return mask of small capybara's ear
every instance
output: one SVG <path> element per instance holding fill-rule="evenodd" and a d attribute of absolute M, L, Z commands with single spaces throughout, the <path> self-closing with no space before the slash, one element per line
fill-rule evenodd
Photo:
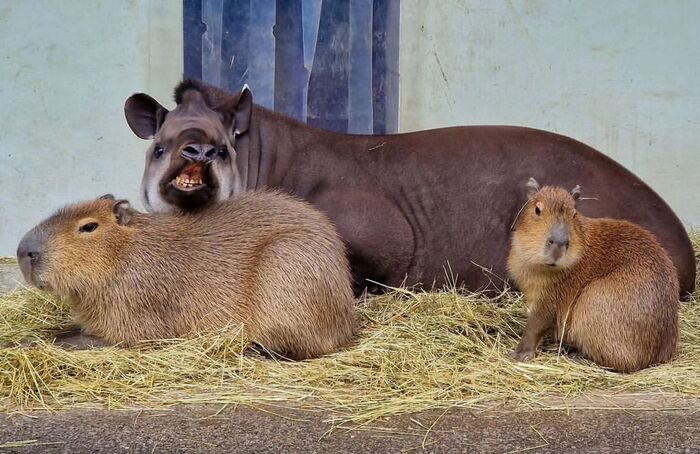
<path fill-rule="evenodd" d="M 532 177 L 530 177 L 527 182 L 526 185 L 527 195 L 530 200 L 540 189 L 540 186 L 538 182 Z"/>
<path fill-rule="evenodd" d="M 129 201 L 124 199 L 120 200 L 116 200 L 112 206 L 112 211 L 116 218 L 118 225 L 127 225 L 131 222 L 133 213 L 134 211 L 131 209 Z"/>
<path fill-rule="evenodd" d="M 580 198 L 581 194 L 581 189 L 580 185 L 576 185 L 571 191 L 571 196 L 575 199 L 573 200 L 577 200 Z"/>
<path fill-rule="evenodd" d="M 115 198 L 113 194 L 108 193 L 99 197 L 98 200 L 115 200 Z"/>

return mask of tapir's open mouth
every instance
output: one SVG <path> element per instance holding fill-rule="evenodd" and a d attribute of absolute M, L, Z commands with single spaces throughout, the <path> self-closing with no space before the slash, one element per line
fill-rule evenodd
<path fill-rule="evenodd" d="M 167 201 L 184 209 L 194 209 L 205 205 L 211 200 L 217 189 L 216 179 L 213 174 L 210 164 L 198 162 L 187 162 L 184 167 L 171 173 L 164 178 L 161 184 L 161 193 Z"/>
<path fill-rule="evenodd" d="M 181 171 L 171 182 L 174 186 L 181 190 L 188 191 L 196 191 L 206 185 L 204 182 L 204 175 L 206 167 L 204 163 L 191 163 L 182 169 Z"/>

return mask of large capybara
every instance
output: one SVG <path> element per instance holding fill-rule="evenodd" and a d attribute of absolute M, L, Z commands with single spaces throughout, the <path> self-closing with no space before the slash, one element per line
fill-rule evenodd
<path fill-rule="evenodd" d="M 635 224 L 620 220 L 587 218 L 577 212 L 576 201 L 581 194 L 578 186 L 570 193 L 563 189 L 549 186 L 541 189 L 532 177 L 527 183 L 528 200 L 515 223 L 508 263 L 510 273 L 524 294 L 529 310 L 525 331 L 513 357 L 524 362 L 532 357 L 544 333 L 554 329 L 556 337 L 601 365 L 622 372 L 633 372 L 652 365 L 669 361 L 676 350 L 678 334 L 678 282 L 675 269 L 667 253 L 649 231 Z"/>
<path fill-rule="evenodd" d="M 69 300 L 75 319 L 87 333 L 128 347 L 142 340 L 182 337 L 198 332 L 225 328 L 229 324 L 243 323 L 249 337 L 269 351 L 293 359 L 309 358 L 332 352 L 351 343 L 355 329 L 355 317 L 351 278 L 343 243 L 327 217 L 307 203 L 279 193 L 258 191 L 246 193 L 196 214 L 143 214 L 131 209 L 128 202 L 108 196 L 62 209 L 27 233 L 18 246 L 18 262 L 26 280 L 35 286 L 50 290 Z"/>

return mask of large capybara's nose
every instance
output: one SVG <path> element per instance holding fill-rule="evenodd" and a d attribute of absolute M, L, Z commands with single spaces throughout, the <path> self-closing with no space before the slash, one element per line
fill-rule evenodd
<path fill-rule="evenodd" d="M 28 283 L 32 283 L 32 272 L 34 268 L 38 263 L 41 257 L 42 251 L 42 239 L 40 234 L 36 230 L 32 230 L 25 235 L 20 242 L 17 249 L 17 260 L 21 271 L 25 279 Z"/>

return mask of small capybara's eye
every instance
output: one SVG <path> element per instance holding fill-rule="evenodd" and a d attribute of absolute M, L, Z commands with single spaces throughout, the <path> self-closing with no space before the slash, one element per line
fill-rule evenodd
<path fill-rule="evenodd" d="M 78 230 L 82 233 L 87 233 L 94 232 L 98 227 L 98 223 L 94 222 L 90 222 L 80 226 Z"/>
<path fill-rule="evenodd" d="M 225 159 L 227 156 L 228 158 L 229 153 L 226 147 L 224 146 L 220 148 L 217 151 L 218 156 L 222 159 Z"/>
<path fill-rule="evenodd" d="M 159 159 L 164 153 L 165 149 L 161 146 L 156 146 L 154 149 L 154 155 L 155 159 Z"/>
<path fill-rule="evenodd" d="M 537 205 L 535 208 L 535 214 L 538 216 L 542 215 L 541 214 L 541 210 Z"/>

